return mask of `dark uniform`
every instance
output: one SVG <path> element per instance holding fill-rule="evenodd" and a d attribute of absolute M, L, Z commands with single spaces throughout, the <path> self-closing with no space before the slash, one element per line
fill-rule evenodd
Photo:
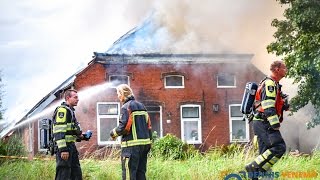
<path fill-rule="evenodd" d="M 119 121 L 119 126 L 115 128 L 110 132 L 110 136 L 115 138 L 122 135 L 121 143 L 122 153 L 121 151 L 122 173 L 122 179 L 139 180 L 143 180 L 147 179 L 145 175 L 147 167 L 147 157 L 149 150 L 150 152 L 152 134 L 151 133 L 151 122 L 145 106 L 141 103 L 135 100 L 133 96 L 130 96 L 124 103 L 121 109 L 121 113 Z"/>
<path fill-rule="evenodd" d="M 253 125 L 254 133 L 257 135 L 259 148 L 259 156 L 251 163 L 246 166 L 246 170 L 249 172 L 261 172 L 268 171 L 282 156 L 286 150 L 286 145 L 279 130 L 274 130 L 274 128 L 279 128 L 282 120 L 282 112 L 284 109 L 284 101 L 281 90 L 281 86 L 279 83 L 268 77 L 267 76 L 260 84 L 256 94 L 255 103 L 255 114 L 253 120 Z"/>
<path fill-rule="evenodd" d="M 58 148 L 56 155 L 56 173 L 55 180 L 65 180 L 69 179 L 76 180 L 82 180 L 82 173 L 78 156 L 79 154 L 75 145 L 75 141 L 82 141 L 78 137 L 82 134 L 79 124 L 76 119 L 74 112 L 74 108 L 70 107 L 65 102 L 60 105 L 62 106 L 57 107 L 54 113 L 53 122 L 53 136 Z M 61 152 L 69 152 L 69 156 L 68 160 L 63 160 L 61 157 Z"/>

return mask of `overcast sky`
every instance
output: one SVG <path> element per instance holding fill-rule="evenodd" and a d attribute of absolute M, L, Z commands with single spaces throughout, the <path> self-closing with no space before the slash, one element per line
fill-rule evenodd
<path fill-rule="evenodd" d="M 141 0 L 135 1 L 136 11 L 131 10 L 133 3 L 128 0 L 115 1 L 109 0 L 55 0 L 51 1 L 35 0 L 0 0 L 0 66 L 4 86 L 3 107 L 5 109 L 5 119 L 10 121 L 18 119 L 25 115 L 24 112 L 31 109 L 36 103 L 80 68 L 85 66 L 92 58 L 94 51 L 99 52 L 105 52 L 112 44 L 116 40 L 122 35 L 135 26 L 146 14 L 148 10 L 148 4 Z"/>

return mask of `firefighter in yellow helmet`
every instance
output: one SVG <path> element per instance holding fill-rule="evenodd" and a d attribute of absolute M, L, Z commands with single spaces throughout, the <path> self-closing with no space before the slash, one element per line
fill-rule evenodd
<path fill-rule="evenodd" d="M 147 169 L 147 155 L 150 150 L 151 146 L 151 140 L 152 136 L 151 129 L 151 122 L 145 106 L 141 103 L 135 100 L 132 90 L 127 84 L 121 84 L 116 88 L 119 100 L 123 103 L 119 120 L 119 126 L 115 127 L 110 133 L 110 136 L 114 139 L 119 136 L 122 136 L 121 141 L 121 151 L 122 173 L 122 179 L 139 180 L 145 180 L 146 178 L 145 174 Z"/>
<path fill-rule="evenodd" d="M 65 101 L 59 106 L 56 109 L 53 116 L 53 136 L 57 147 L 56 158 L 56 171 L 55 180 L 64 180 L 69 179 L 78 180 L 82 180 L 82 173 L 79 160 L 78 154 L 79 154 L 75 145 L 76 140 L 78 142 L 82 140 L 88 141 L 91 137 L 92 134 L 91 131 L 87 131 L 87 133 L 82 134 L 79 123 L 75 116 L 74 110 L 74 106 L 77 106 L 79 100 L 78 97 L 77 90 L 70 89 L 65 92 Z"/>
<path fill-rule="evenodd" d="M 255 172 L 264 172 L 269 170 L 282 156 L 286 150 L 286 145 L 279 130 L 283 117 L 282 110 L 288 110 L 289 106 L 285 102 L 285 96 L 281 90 L 281 86 L 279 82 L 282 78 L 286 76 L 287 70 L 286 66 L 283 61 L 274 61 L 270 67 L 271 75 L 262 80 L 258 88 L 255 99 L 255 114 L 253 120 L 253 126 L 254 132 L 257 136 L 259 148 L 259 156 L 255 158 L 253 162 L 250 163 L 245 166 L 246 171 L 251 174 L 251 179 L 257 179 L 259 178 L 254 176 L 260 173 L 253 173 Z"/>

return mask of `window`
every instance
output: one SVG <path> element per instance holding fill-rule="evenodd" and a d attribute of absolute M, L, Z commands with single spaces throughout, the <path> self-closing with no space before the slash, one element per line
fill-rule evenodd
<path fill-rule="evenodd" d="M 181 139 L 186 142 L 190 144 L 201 144 L 202 142 L 201 123 L 201 106 L 199 105 L 194 105 L 190 104 L 188 105 L 182 105 L 180 109 L 181 111 Z"/>
<path fill-rule="evenodd" d="M 217 87 L 220 88 L 235 88 L 236 86 L 236 79 L 235 75 L 227 74 L 218 74 L 217 77 Z"/>
<path fill-rule="evenodd" d="M 157 137 L 161 137 L 163 136 L 162 123 L 162 107 L 160 106 L 146 106 L 146 108 L 150 118 L 152 127 L 152 132 L 153 134 L 155 130 L 157 134 Z"/>
<path fill-rule="evenodd" d="M 229 106 L 229 118 L 230 136 L 230 142 L 249 142 L 249 125 L 247 121 L 248 120 L 243 121 L 243 116 L 241 112 L 240 111 L 240 104 L 234 104 Z"/>
<path fill-rule="evenodd" d="M 165 76 L 164 80 L 165 86 L 165 88 L 184 88 L 184 76 L 180 75 L 169 75 Z"/>
<path fill-rule="evenodd" d="M 120 104 L 116 102 L 98 102 L 97 105 L 97 117 L 98 137 L 98 145 L 118 144 L 120 143 L 120 137 L 119 139 L 115 141 L 109 140 L 109 132 L 119 124 L 118 120 L 120 112 Z"/>
<path fill-rule="evenodd" d="M 43 119 L 38 121 L 38 125 L 39 129 L 38 134 L 38 147 L 39 151 L 46 151 L 48 147 L 49 143 L 49 138 L 51 135 L 50 127 L 51 125 L 51 120 L 49 119 Z"/>
<path fill-rule="evenodd" d="M 129 76 L 125 75 L 110 75 L 109 78 L 109 82 L 113 83 L 112 84 L 112 87 L 116 87 L 121 84 L 126 84 L 130 85 L 129 82 Z"/>

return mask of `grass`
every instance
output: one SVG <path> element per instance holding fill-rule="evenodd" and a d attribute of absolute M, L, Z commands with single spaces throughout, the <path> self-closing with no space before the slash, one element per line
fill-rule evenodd
<path fill-rule="evenodd" d="M 54 179 L 55 167 L 55 162 L 52 160 L 49 161 L 39 160 L 30 161 L 26 160 L 11 160 L 3 162 L 0 166 L 0 179 L 3 180 L 10 180 L 14 179 L 25 180 L 37 179 L 41 180 L 46 179 Z"/>
<path fill-rule="evenodd" d="M 254 159 L 254 154 L 246 153 L 244 149 L 237 149 L 232 152 L 224 152 L 220 149 L 215 149 L 210 151 L 209 151 L 204 155 L 198 154 L 200 155 L 184 160 L 164 160 L 160 158 L 150 157 L 148 161 L 148 165 L 147 178 L 151 180 L 163 180 L 199 180 L 212 180 L 223 179 L 223 175 L 231 173 L 236 173 L 243 170 L 244 165 Z M 55 169 L 55 159 L 49 160 L 35 160 L 31 161 L 25 160 L 8 160 L 3 162 L 0 166 L 0 179 L 7 180 L 16 179 L 27 180 L 54 179 Z M 121 179 L 121 168 L 120 159 L 116 158 L 109 158 L 105 160 L 99 160 L 91 158 L 88 158 L 80 161 L 83 173 L 83 179 L 94 180 L 106 179 L 114 180 Z M 285 155 L 273 168 L 273 172 L 287 173 L 290 172 L 320 172 L 320 168 L 319 164 L 320 160 L 320 152 L 316 152 L 311 156 L 303 156 L 297 157 L 289 155 Z M 281 177 L 276 179 L 288 179 L 288 175 L 286 178 L 279 176 Z M 302 179 L 300 178 L 289 178 L 292 179 Z M 313 179 L 320 179 L 320 174 L 319 177 Z"/>

